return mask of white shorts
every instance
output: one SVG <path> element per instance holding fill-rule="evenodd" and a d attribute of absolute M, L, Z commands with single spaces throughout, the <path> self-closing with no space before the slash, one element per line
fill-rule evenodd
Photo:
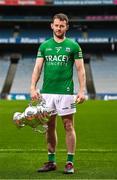
<path fill-rule="evenodd" d="M 75 97 L 74 95 L 70 95 L 56 94 L 42 94 L 43 99 L 46 101 L 46 106 L 53 111 L 52 115 L 59 114 L 57 115 L 62 116 L 72 114 L 76 112 L 76 108 Z"/>

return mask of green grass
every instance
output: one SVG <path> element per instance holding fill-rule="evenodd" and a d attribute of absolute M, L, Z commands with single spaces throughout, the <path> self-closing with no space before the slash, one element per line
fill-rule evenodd
<path fill-rule="evenodd" d="M 37 173 L 36 171 L 47 159 L 46 147 L 46 143 L 44 135 L 38 133 L 34 133 L 30 127 L 26 127 L 19 130 L 14 125 L 12 121 L 12 117 L 14 112 L 18 111 L 22 112 L 27 105 L 28 101 L 6 101 L 0 100 L 0 179 L 117 179 L 117 101 L 88 101 L 81 105 L 77 105 L 77 114 L 75 114 L 75 125 L 77 137 L 77 143 L 75 159 L 74 166 L 75 164 L 75 174 L 71 175 L 64 175 L 63 172 L 64 164 L 65 166 L 66 157 L 65 134 L 62 122 L 60 118 L 57 119 L 57 123 L 58 143 L 56 155 L 57 163 L 58 168 L 57 171 L 46 173 Z"/>

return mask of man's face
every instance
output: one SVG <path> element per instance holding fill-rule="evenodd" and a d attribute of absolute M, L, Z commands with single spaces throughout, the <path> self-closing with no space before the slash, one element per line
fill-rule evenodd
<path fill-rule="evenodd" d="M 55 36 L 59 38 L 63 38 L 68 28 L 68 26 L 65 20 L 61 21 L 60 19 L 54 19 L 54 21 L 51 25 L 51 27 Z"/>

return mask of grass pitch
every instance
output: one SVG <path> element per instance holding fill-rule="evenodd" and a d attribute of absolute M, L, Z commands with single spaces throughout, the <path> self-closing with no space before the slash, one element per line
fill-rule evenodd
<path fill-rule="evenodd" d="M 6 101 L 0 100 L 0 179 L 117 179 L 117 101 L 88 101 L 81 105 L 77 105 L 77 112 L 75 115 L 75 126 L 77 137 L 77 145 L 75 158 L 74 162 L 75 168 L 75 174 L 71 175 L 64 175 L 63 171 L 66 159 L 65 133 L 61 119 L 58 117 L 57 121 L 58 143 L 56 155 L 57 164 L 58 168 L 57 171 L 45 173 L 37 173 L 36 171 L 43 163 L 47 161 L 46 144 L 45 140 L 44 135 L 38 133 L 34 133 L 30 127 L 25 127 L 20 130 L 16 128 L 12 122 L 12 117 L 14 112 L 19 111 L 23 112 L 24 108 L 27 107 L 28 101 Z"/>

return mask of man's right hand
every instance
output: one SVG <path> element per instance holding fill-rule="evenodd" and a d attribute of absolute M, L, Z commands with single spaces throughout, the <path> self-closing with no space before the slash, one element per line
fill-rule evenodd
<path fill-rule="evenodd" d="M 31 89 L 30 95 L 32 100 L 34 101 L 39 100 L 41 96 L 39 92 L 38 93 L 37 89 Z"/>

